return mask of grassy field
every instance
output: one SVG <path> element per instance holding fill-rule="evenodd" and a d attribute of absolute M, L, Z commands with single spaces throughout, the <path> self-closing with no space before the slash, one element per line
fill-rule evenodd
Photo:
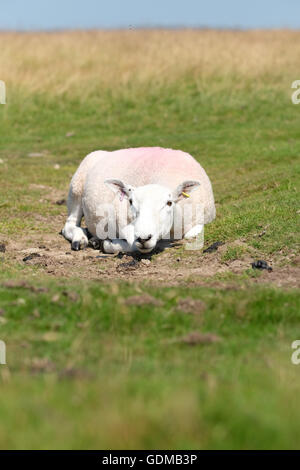
<path fill-rule="evenodd" d="M 217 31 L 145 31 L 81 32 L 38 34 L 0 33 L 0 79 L 7 83 L 7 105 L 0 105 L 0 250 L 0 339 L 7 343 L 7 365 L 0 365 L 0 448 L 21 449 L 159 448 L 236 449 L 299 448 L 300 437 L 299 380 L 300 366 L 291 364 L 291 342 L 300 338 L 299 263 L 299 132 L 300 106 L 291 104 L 291 83 L 299 78 L 300 32 L 288 31 L 219 32 Z M 66 216 L 65 200 L 70 179 L 81 159 L 92 150 L 157 145 L 185 150 L 193 155 L 205 168 L 213 184 L 218 218 L 205 229 L 205 247 L 218 240 L 224 243 L 213 254 L 186 250 L 181 244 L 133 264 L 131 256 L 113 257 L 88 249 L 79 253 L 71 252 L 69 244 L 59 235 Z M 272 272 L 252 270 L 251 261 L 265 259 L 273 268 Z"/>

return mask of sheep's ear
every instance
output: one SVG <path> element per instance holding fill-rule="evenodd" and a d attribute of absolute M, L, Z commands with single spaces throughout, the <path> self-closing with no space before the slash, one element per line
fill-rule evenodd
<path fill-rule="evenodd" d="M 177 202 L 181 200 L 181 199 L 188 198 L 191 192 L 198 188 L 200 186 L 200 182 L 198 181 L 189 180 L 185 181 L 179 185 L 177 187 L 173 193 L 173 198 L 174 202 Z"/>
<path fill-rule="evenodd" d="M 124 196 L 124 195 L 128 197 L 131 195 L 134 189 L 134 187 L 124 183 L 120 180 L 116 179 L 109 179 L 105 180 L 105 184 L 106 184 L 116 193 L 120 193 L 120 196 Z"/>

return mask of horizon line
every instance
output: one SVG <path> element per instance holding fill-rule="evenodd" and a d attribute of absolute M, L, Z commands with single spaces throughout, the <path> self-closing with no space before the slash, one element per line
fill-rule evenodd
<path fill-rule="evenodd" d="M 123 26 L 109 27 L 70 27 L 36 28 L 4 28 L 0 27 L 0 33 L 49 33 L 72 32 L 80 31 L 84 32 L 101 31 L 125 31 L 148 30 L 191 30 L 214 31 L 231 31 L 235 32 L 260 31 L 280 31 L 287 30 L 293 32 L 300 32 L 300 27 L 281 26 L 263 27 L 249 27 L 235 26 L 231 27 L 223 26 L 188 26 L 181 25 L 173 26 L 166 26 L 162 25 L 152 26 L 138 26 L 130 25 L 127 27 Z"/>

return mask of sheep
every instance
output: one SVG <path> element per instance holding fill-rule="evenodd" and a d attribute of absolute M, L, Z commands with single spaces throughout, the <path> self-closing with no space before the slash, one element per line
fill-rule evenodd
<path fill-rule="evenodd" d="M 204 169 L 191 155 L 182 151 L 157 147 L 123 149 L 114 151 L 95 151 L 85 157 L 72 178 L 68 196 L 68 216 L 62 233 L 67 240 L 71 241 L 71 248 L 76 251 L 85 248 L 89 242 L 88 237 L 90 233 L 93 243 L 98 240 L 104 253 L 129 252 L 138 251 L 145 254 L 151 252 L 160 240 L 167 238 L 194 238 L 202 232 L 204 224 L 211 222 L 215 217 L 215 205 L 211 183 Z M 175 234 L 176 223 L 188 207 L 190 216 L 181 233 Z M 81 228 L 81 220 L 84 215 L 87 229 Z"/>

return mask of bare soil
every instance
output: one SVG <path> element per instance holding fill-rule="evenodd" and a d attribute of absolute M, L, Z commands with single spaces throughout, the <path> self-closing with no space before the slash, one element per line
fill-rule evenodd
<path fill-rule="evenodd" d="M 0 240 L 5 246 L 5 252 L 0 254 L 10 262 L 34 266 L 47 275 L 56 277 L 88 279 L 108 282 L 112 280 L 125 280 L 131 282 L 148 282 L 152 284 L 174 286 L 180 285 L 205 286 L 236 289 L 240 287 L 233 280 L 222 280 L 222 275 L 228 273 L 241 274 L 250 269 L 255 256 L 253 249 L 241 241 L 225 243 L 213 252 L 192 251 L 183 249 L 184 242 L 179 242 L 173 247 L 169 247 L 158 253 L 143 256 L 139 255 L 114 255 L 106 254 L 90 248 L 77 252 L 72 251 L 69 243 L 59 234 L 66 216 L 62 214 L 59 216 L 51 217 L 47 219 L 48 230 L 51 229 L 51 233 L 33 233 L 28 237 L 5 240 Z M 291 256 L 287 261 L 278 255 L 265 259 L 274 269 L 270 272 L 264 270 L 260 271 L 260 275 L 256 277 L 249 277 L 249 282 L 258 283 L 268 283 L 279 287 L 288 288 L 300 287 L 300 267 L 299 258 Z M 229 246 L 238 246 L 244 248 L 244 252 L 240 259 L 224 261 L 223 256 Z"/>

